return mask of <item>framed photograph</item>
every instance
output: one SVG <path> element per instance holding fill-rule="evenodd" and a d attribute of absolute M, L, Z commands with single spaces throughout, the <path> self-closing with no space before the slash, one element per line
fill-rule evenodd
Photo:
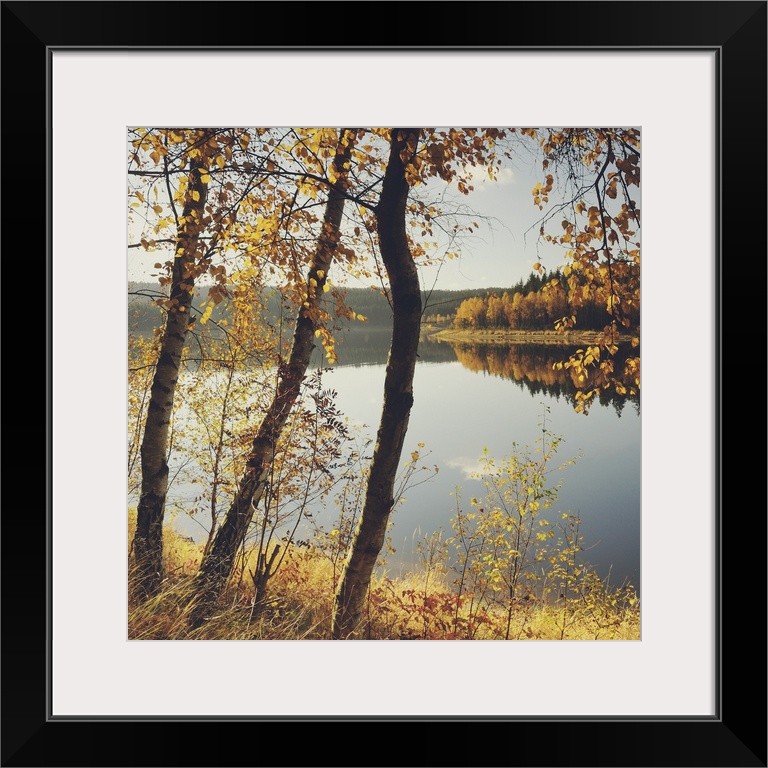
<path fill-rule="evenodd" d="M 250 764 L 331 765 L 766 766 L 764 595 L 765 514 L 751 496 L 764 467 L 753 467 L 747 431 L 739 439 L 739 470 L 724 474 L 722 373 L 732 338 L 743 338 L 723 304 L 741 273 L 739 311 L 751 325 L 756 306 L 764 323 L 765 273 L 764 245 L 743 242 L 749 225 L 745 211 L 765 212 L 765 188 L 753 158 L 766 148 L 766 2 L 381 4 L 373 7 L 392 40 L 408 31 L 402 47 L 347 45 L 364 6 L 340 6 L 328 28 L 309 4 L 3 2 L 5 136 L 25 130 L 29 151 L 5 152 L 5 221 L 28 221 L 30 204 L 46 187 L 46 512 L 5 515 L 3 765 L 241 765 Z M 640 640 L 612 642 L 387 642 L 132 641 L 126 623 L 125 429 L 126 130 L 135 124 L 176 127 L 341 125 L 638 126 L 643 136 L 643 204 L 642 627 Z M 322 743 L 336 723 L 430 724 L 407 754 L 389 754 L 391 738 L 371 755 L 341 749 L 336 732 L 330 758 Z M 462 32 L 456 45 L 410 45 L 420 24 L 437 12 L 470 14 L 479 32 Z M 153 722 L 171 730 L 159 755 L 144 740 Z M 234 728 L 257 723 L 269 730 L 263 747 Z M 45 567 L 30 564 L 29 540 L 46 543 Z M 309 740 L 284 730 L 310 723 L 325 729 Z M 522 11 L 541 15 L 543 27 L 509 21 Z M 313 18 L 305 33 L 296 24 L 303 12 Z M 253 13 L 263 34 L 242 22 Z M 752 423 L 751 407 L 744 403 L 741 420 Z M 119 754 L 104 754 L 107 743 L 120 744 Z"/>

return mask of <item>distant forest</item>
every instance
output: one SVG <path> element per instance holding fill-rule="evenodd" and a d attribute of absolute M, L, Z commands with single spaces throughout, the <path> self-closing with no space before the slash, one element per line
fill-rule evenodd
<path fill-rule="evenodd" d="M 613 318 L 606 305 L 605 287 L 583 279 L 572 273 L 570 279 L 558 271 L 534 273 L 524 282 L 520 281 L 510 290 L 489 289 L 482 295 L 476 295 L 461 302 L 452 319 L 453 326 L 460 329 L 494 329 L 535 331 L 552 329 L 563 324 L 567 327 L 576 327 L 580 330 L 598 331 L 611 324 Z M 621 309 L 621 322 L 628 327 L 640 327 L 640 307 L 632 301 L 632 296 L 625 296 Z M 633 278 L 639 284 L 639 273 Z M 611 295 L 611 299 L 618 302 L 618 298 Z"/>
<path fill-rule="evenodd" d="M 557 271 L 534 272 L 511 287 L 494 287 L 482 289 L 446 290 L 422 290 L 423 323 L 450 323 L 459 328 L 504 328 L 534 330 L 552 329 L 555 322 L 565 315 L 578 314 L 578 328 L 586 330 L 600 330 L 611 320 L 603 305 L 595 300 L 580 298 L 578 309 L 572 308 L 566 279 Z M 157 282 L 133 282 L 128 287 L 129 332 L 130 336 L 148 336 L 164 322 L 164 310 L 153 302 L 165 296 Z M 388 300 L 381 290 L 372 288 L 342 288 L 346 303 L 357 314 L 367 318 L 368 327 L 391 327 L 392 311 Z M 278 323 L 281 315 L 280 293 L 273 288 L 265 297 L 268 323 Z M 206 286 L 198 286 L 193 302 L 192 317 L 202 315 L 209 298 Z M 211 319 L 214 323 L 227 315 L 229 303 L 226 299 L 214 309 Z M 328 293 L 325 307 L 333 313 L 334 299 Z"/>
<path fill-rule="evenodd" d="M 165 297 L 157 283 L 135 282 L 128 285 L 129 334 L 149 336 L 164 321 L 164 310 L 153 303 L 153 299 Z M 345 301 L 356 313 L 365 317 L 370 327 L 391 327 L 392 311 L 389 302 L 379 289 L 372 288 L 346 288 Z M 478 294 L 477 289 L 464 290 L 435 290 L 422 292 L 425 322 L 436 322 L 438 317 L 443 320 L 452 318 L 463 301 Z M 274 289 L 266 296 L 267 316 L 270 322 L 277 322 L 280 317 L 280 293 Z M 203 315 L 208 300 L 207 287 L 197 287 L 193 305 L 192 317 Z M 213 310 L 211 318 L 214 322 L 226 316 L 230 302 L 225 300 Z M 328 293 L 327 310 L 333 311 L 334 301 Z M 505 290 L 501 289 L 482 289 L 487 290 Z"/>

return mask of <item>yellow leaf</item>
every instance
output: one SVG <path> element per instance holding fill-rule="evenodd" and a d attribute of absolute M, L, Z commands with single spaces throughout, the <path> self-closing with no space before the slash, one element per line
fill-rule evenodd
<path fill-rule="evenodd" d="M 205 310 L 201 318 L 201 324 L 206 324 L 210 318 L 215 305 L 213 301 L 209 301 Z"/>
<path fill-rule="evenodd" d="M 328 292 L 330 291 L 330 287 L 328 284 L 324 284 L 323 287 L 323 291 L 327 293 Z"/>
<path fill-rule="evenodd" d="M 206 173 L 201 173 L 200 180 L 202 183 L 207 185 L 210 181 L 210 176 Z"/>
<path fill-rule="evenodd" d="M 162 206 L 158 205 L 154 205 L 153 207 L 153 211 L 157 214 L 163 213 L 162 212 Z"/>
<path fill-rule="evenodd" d="M 216 163 L 220 169 L 223 169 L 225 165 L 225 160 L 224 156 L 220 155 L 218 155 L 215 160 Z"/>
<path fill-rule="evenodd" d="M 199 192 L 193 190 L 191 194 L 194 201 L 198 201 L 200 200 L 200 196 Z"/>

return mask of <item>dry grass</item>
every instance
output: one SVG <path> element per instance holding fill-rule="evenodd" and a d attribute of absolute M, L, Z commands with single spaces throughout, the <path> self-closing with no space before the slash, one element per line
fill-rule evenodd
<path fill-rule="evenodd" d="M 192 631 L 186 622 L 192 581 L 202 555 L 201 547 L 168 529 L 164 534 L 166 577 L 161 593 L 145 603 L 129 597 L 129 638 L 135 640 L 305 640 L 330 638 L 334 577 L 330 561 L 308 548 L 292 548 L 278 573 L 271 579 L 266 604 L 260 612 L 253 612 L 253 588 L 246 563 L 240 562 L 214 615 L 200 628 Z M 575 600 L 564 606 L 546 604 L 538 600 L 520 601 L 510 614 L 486 601 L 478 607 L 477 599 L 467 592 L 460 597 L 444 574 L 408 573 L 395 579 L 379 575 L 371 583 L 363 638 L 376 640 L 505 639 L 560 640 L 638 640 L 640 636 L 639 601 L 630 607 L 612 592 L 587 605 Z"/>
<path fill-rule="evenodd" d="M 445 577 L 421 573 L 406 575 L 395 580 L 379 579 L 372 584 L 369 600 L 367 638 L 372 639 L 456 639 L 491 640 L 506 639 L 527 640 L 582 640 L 609 639 L 640 640 L 640 618 L 639 601 L 631 605 L 616 598 L 616 593 L 607 593 L 596 600 L 593 595 L 588 603 L 574 598 L 563 604 L 550 604 L 535 599 L 519 601 L 510 612 L 487 599 L 479 601 L 476 595 L 465 593 L 460 596 Z"/>

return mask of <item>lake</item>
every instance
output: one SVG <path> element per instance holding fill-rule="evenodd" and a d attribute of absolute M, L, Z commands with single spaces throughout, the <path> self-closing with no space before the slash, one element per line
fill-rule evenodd
<path fill-rule="evenodd" d="M 559 498 L 547 517 L 555 523 L 561 512 L 572 512 L 582 519 L 584 558 L 616 587 L 628 578 L 640 593 L 640 517 L 641 455 L 640 408 L 638 398 L 605 397 L 586 414 L 574 412 L 575 387 L 566 372 L 552 370 L 552 363 L 567 356 L 566 347 L 529 345 L 507 346 L 459 345 L 422 339 L 414 382 L 414 400 L 402 461 L 421 443 L 425 466 L 437 465 L 440 473 L 405 491 L 405 499 L 395 510 L 390 534 L 395 553 L 387 556 L 387 567 L 394 575 L 412 568 L 417 560 L 416 541 L 441 527 L 450 535 L 450 520 L 457 508 L 454 493 L 459 486 L 462 509 L 470 512 L 469 498 L 483 496 L 484 486 L 471 475 L 480 469 L 484 449 L 497 460 L 511 454 L 514 444 L 533 447 L 542 434 L 543 419 L 549 432 L 562 437 L 557 464 L 578 455 L 575 463 L 552 475 L 562 481 Z M 373 442 L 381 411 L 389 329 L 355 330 L 337 348 L 339 360 L 324 377 L 323 387 L 337 391 L 336 406 Z M 178 514 L 173 525 L 197 540 L 203 540 L 202 527 L 187 517 Z M 190 495 L 190 489 L 178 482 L 169 491 L 169 505 Z M 330 526 L 333 513 L 318 511 L 314 518 Z M 312 366 L 324 365 L 318 349 Z"/>

